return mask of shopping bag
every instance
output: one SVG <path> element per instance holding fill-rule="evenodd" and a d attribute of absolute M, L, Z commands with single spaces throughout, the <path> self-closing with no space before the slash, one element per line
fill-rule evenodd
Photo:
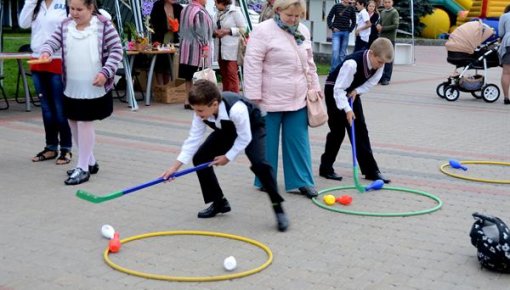
<path fill-rule="evenodd" d="M 215 71 L 211 68 L 206 68 L 205 65 L 205 58 L 202 58 L 201 63 L 199 66 L 198 70 L 193 75 L 192 82 L 194 83 L 198 80 L 203 79 L 208 80 L 216 84 L 217 84 L 216 74 Z"/>
<path fill-rule="evenodd" d="M 308 123 L 310 127 L 317 127 L 322 125 L 326 123 L 328 119 L 328 114 L 324 102 L 324 97 L 320 91 L 312 90 L 308 90 L 307 97 L 306 97 L 308 116 Z"/>

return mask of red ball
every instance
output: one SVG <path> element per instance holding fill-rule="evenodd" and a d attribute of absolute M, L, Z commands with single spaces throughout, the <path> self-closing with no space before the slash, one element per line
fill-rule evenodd
<path fill-rule="evenodd" d="M 114 235 L 114 238 L 109 241 L 109 251 L 113 253 L 118 253 L 121 247 L 121 243 L 119 237 L 119 233 L 116 232 Z"/>
<path fill-rule="evenodd" d="M 341 204 L 344 205 L 348 205 L 352 203 L 352 197 L 348 195 L 343 195 L 341 196 L 336 198 L 336 201 Z"/>

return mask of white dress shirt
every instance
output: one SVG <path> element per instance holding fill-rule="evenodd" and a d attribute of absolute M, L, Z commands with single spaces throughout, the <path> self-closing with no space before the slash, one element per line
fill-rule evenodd
<path fill-rule="evenodd" d="M 346 91 L 352 83 L 357 69 L 357 65 L 356 60 L 350 59 L 345 61 L 340 69 L 339 73 L 334 86 L 334 91 L 333 91 L 336 104 L 339 110 L 344 110 L 346 113 L 352 110 L 349 104 Z M 359 95 L 363 94 L 367 92 L 374 86 L 378 83 L 383 74 L 384 66 L 383 66 L 377 70 L 374 75 L 365 82 L 360 86 L 354 89 Z M 370 70 L 372 69 L 372 65 L 369 56 L 369 52 L 366 55 L 366 61 Z"/>
<path fill-rule="evenodd" d="M 218 107 L 218 115 L 216 118 L 214 115 L 208 118 L 207 121 L 214 123 L 217 128 L 221 129 L 221 120 L 228 120 L 232 121 L 236 129 L 237 136 L 232 147 L 228 151 L 225 155 L 229 161 L 233 160 L 248 146 L 252 139 L 251 129 L 249 116 L 247 106 L 241 101 L 236 102 L 230 109 L 230 116 L 227 112 L 223 100 Z M 184 142 L 177 160 L 184 164 L 186 164 L 190 162 L 202 143 L 205 134 L 208 127 L 209 127 L 198 115 L 194 114 L 188 138 Z"/>

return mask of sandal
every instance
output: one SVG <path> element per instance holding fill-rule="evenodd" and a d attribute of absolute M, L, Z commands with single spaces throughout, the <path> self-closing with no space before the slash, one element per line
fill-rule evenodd
<path fill-rule="evenodd" d="M 64 165 L 70 163 L 72 158 L 72 153 L 69 151 L 65 150 L 61 150 L 60 155 L 57 159 L 56 162 L 57 165 Z"/>
<path fill-rule="evenodd" d="M 40 152 L 34 157 L 32 159 L 33 162 L 37 162 L 49 160 L 57 158 L 58 152 L 54 150 L 50 150 L 46 148 L 44 148 L 44 150 Z"/>

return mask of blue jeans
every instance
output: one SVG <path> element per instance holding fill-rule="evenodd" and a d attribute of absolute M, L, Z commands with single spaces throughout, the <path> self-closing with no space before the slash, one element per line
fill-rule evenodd
<path fill-rule="evenodd" d="M 337 32 L 333 32 L 332 37 L 332 56 L 331 63 L 330 72 L 334 71 L 335 68 L 343 62 L 346 56 L 349 38 L 349 32 L 347 31 L 339 31 Z"/>
<path fill-rule="evenodd" d="M 63 101 L 64 95 L 63 96 L 64 87 L 62 77 L 61 75 L 48 72 L 32 71 L 32 77 L 35 89 L 40 100 L 43 120 L 45 130 L 46 148 L 50 150 L 58 150 L 60 144 L 60 150 L 66 150 L 70 151 L 72 147 L 72 140 L 71 131 L 67 119 L 64 115 Z"/>

